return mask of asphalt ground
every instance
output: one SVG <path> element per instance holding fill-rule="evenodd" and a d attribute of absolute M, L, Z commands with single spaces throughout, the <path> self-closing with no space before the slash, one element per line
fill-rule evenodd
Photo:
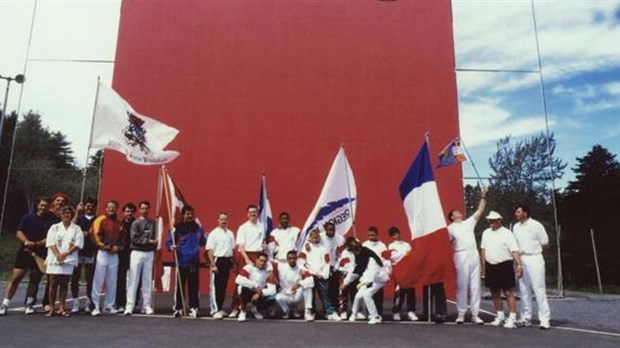
<path fill-rule="evenodd" d="M 568 299 L 552 299 L 550 303 L 553 317 L 551 330 L 539 330 L 536 326 L 509 330 L 488 325 L 480 326 L 471 324 L 457 325 L 450 322 L 441 325 L 422 322 L 392 322 L 388 320 L 379 325 L 368 325 L 365 321 L 336 323 L 323 321 L 308 323 L 298 320 L 250 320 L 243 324 L 233 319 L 215 320 L 205 317 L 194 319 L 171 317 L 171 299 L 169 295 L 158 295 L 155 302 L 157 315 L 153 316 L 136 315 L 129 317 L 114 315 L 103 315 L 97 318 L 81 313 L 68 317 L 46 317 L 40 308 L 37 314 L 27 316 L 23 314 L 22 304 L 25 287 L 23 283 L 12 303 L 10 314 L 0 318 L 0 347 L 30 347 L 43 345 L 47 347 L 61 346 L 66 347 L 168 347 L 172 346 L 297 347 L 313 346 L 328 347 L 489 347 L 620 347 L 620 331 L 617 315 L 613 325 L 601 326 L 586 318 L 597 313 L 618 311 L 620 306 L 620 296 L 571 295 Z M 561 317 L 563 311 L 580 313 L 575 319 Z M 487 323 L 493 319 L 492 315 L 483 312 L 482 317 Z M 450 320 L 454 320 L 454 306 L 449 304 Z M 201 307 L 205 307 L 208 302 L 206 297 L 201 297 Z M 490 310 L 489 301 L 483 301 L 483 309 Z M 1 284 L 0 289 L 3 293 L 6 284 Z"/>

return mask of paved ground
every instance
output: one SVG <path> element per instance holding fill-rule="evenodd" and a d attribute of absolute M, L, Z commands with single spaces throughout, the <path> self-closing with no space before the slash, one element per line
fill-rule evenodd
<path fill-rule="evenodd" d="M 268 320 L 239 323 L 233 320 L 216 321 L 209 318 L 189 319 L 174 319 L 167 315 L 170 311 L 170 298 L 165 295 L 158 296 L 156 303 L 157 312 L 167 314 L 150 317 L 136 315 L 129 317 L 106 315 L 95 318 L 83 314 L 75 315 L 69 318 L 47 318 L 41 313 L 30 316 L 23 315 L 19 309 L 24 293 L 21 289 L 12 304 L 13 309 L 8 317 L 0 317 L 0 347 L 31 347 L 43 344 L 47 347 L 100 346 L 106 347 L 233 346 L 275 347 L 320 346 L 341 347 L 364 346 L 399 347 L 407 346 L 442 347 L 540 346 L 551 347 L 620 347 L 620 325 L 618 321 L 620 308 L 620 296 L 600 296 L 573 294 L 566 300 L 551 300 L 553 329 L 546 331 L 533 327 L 513 330 L 484 326 L 445 324 L 441 325 L 405 322 L 388 322 L 372 327 L 364 322 L 351 323 L 347 322 L 335 323 L 322 322 L 306 323 L 299 321 Z M 488 322 L 493 316 L 486 314 L 482 317 Z M 483 301 L 483 308 L 490 309 L 488 301 Z M 5 284 L 0 284 L 0 291 L 4 291 Z M 208 302 L 203 298 L 203 307 Z M 450 304 L 450 312 L 455 310 Z M 597 332 L 591 329 L 608 332 Z"/>

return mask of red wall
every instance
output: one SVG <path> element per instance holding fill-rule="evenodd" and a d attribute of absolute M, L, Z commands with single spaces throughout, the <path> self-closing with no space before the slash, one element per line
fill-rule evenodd
<path fill-rule="evenodd" d="M 435 155 L 458 131 L 451 10 L 449 1 L 293 1 L 268 0 L 259 2 L 217 1 L 165 2 L 123 1 L 113 86 L 138 111 L 178 128 L 181 133 L 169 147 L 180 151 L 182 156 L 168 165 L 171 174 L 209 230 L 215 225 L 217 211 L 229 211 L 233 230 L 244 221 L 246 204 L 257 203 L 261 172 L 266 170 L 268 190 L 274 215 L 283 210 L 291 211 L 294 224 L 301 227 L 317 199 L 339 145 L 345 143 L 348 157 L 357 181 L 358 199 L 357 228 L 363 234 L 369 225 L 377 225 L 387 241 L 387 228 L 394 224 L 406 230 L 406 220 L 398 191 L 399 184 L 420 146 L 426 131 L 431 132 L 431 150 Z M 155 200 L 157 168 L 132 165 L 120 154 L 107 151 L 104 165 L 101 200 L 116 199 L 122 201 Z M 444 208 L 462 207 L 461 170 L 456 166 L 435 172 Z"/>

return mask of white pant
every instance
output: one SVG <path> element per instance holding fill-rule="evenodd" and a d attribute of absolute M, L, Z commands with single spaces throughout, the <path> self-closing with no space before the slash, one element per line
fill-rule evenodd
<path fill-rule="evenodd" d="M 540 321 L 550 321 L 550 311 L 547 299 L 545 280 L 545 262 L 542 254 L 532 255 L 526 255 L 522 254 L 521 257 L 523 268 L 523 274 L 519 281 L 519 285 L 521 300 L 521 318 L 531 319 L 532 315 L 532 289 L 536 298 L 538 310 L 538 317 Z"/>
<path fill-rule="evenodd" d="M 476 249 L 471 249 L 454 252 L 454 261 L 457 273 L 457 283 L 456 304 L 458 315 L 464 315 L 467 310 L 467 297 L 469 289 L 469 298 L 472 316 L 478 316 L 480 305 L 480 281 L 481 277 L 480 272 L 480 257 Z"/>
<path fill-rule="evenodd" d="M 127 286 L 127 309 L 131 311 L 134 309 L 138 284 L 141 279 L 141 290 L 143 307 L 147 308 L 151 307 L 151 298 L 152 278 L 154 254 L 154 251 L 144 251 L 132 250 L 130 257 L 129 280 Z"/>
<path fill-rule="evenodd" d="M 313 297 L 312 288 L 304 289 L 300 288 L 293 294 L 287 291 L 281 291 L 275 296 L 276 301 L 285 313 L 288 313 L 291 307 L 299 303 L 303 300 L 305 309 L 312 309 L 312 301 Z"/>
<path fill-rule="evenodd" d="M 358 313 L 359 311 L 360 300 L 363 299 L 370 318 L 375 318 L 379 316 L 376 306 L 373 299 L 374 294 L 378 292 L 384 286 L 385 282 L 378 281 L 374 281 L 370 287 L 361 287 L 358 291 L 354 299 L 352 307 L 352 313 Z"/>
<path fill-rule="evenodd" d="M 115 304 L 115 300 L 117 285 L 117 277 L 119 261 L 118 255 L 102 250 L 98 250 L 97 256 L 91 296 L 95 308 L 99 309 L 100 305 L 100 300 L 103 290 L 104 283 L 105 283 L 106 291 L 104 304 L 104 308 L 113 308 Z"/>

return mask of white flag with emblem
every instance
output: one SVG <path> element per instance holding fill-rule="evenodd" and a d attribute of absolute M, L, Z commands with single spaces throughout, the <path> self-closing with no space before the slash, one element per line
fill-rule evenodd
<path fill-rule="evenodd" d="M 99 82 L 97 93 L 90 144 L 90 148 L 97 149 L 110 149 L 118 151 L 126 155 L 128 161 L 141 165 L 157 165 L 167 163 L 173 160 L 180 154 L 176 151 L 163 150 L 178 134 L 178 130 L 149 117 L 137 113 L 127 101 L 110 88 Z"/>

